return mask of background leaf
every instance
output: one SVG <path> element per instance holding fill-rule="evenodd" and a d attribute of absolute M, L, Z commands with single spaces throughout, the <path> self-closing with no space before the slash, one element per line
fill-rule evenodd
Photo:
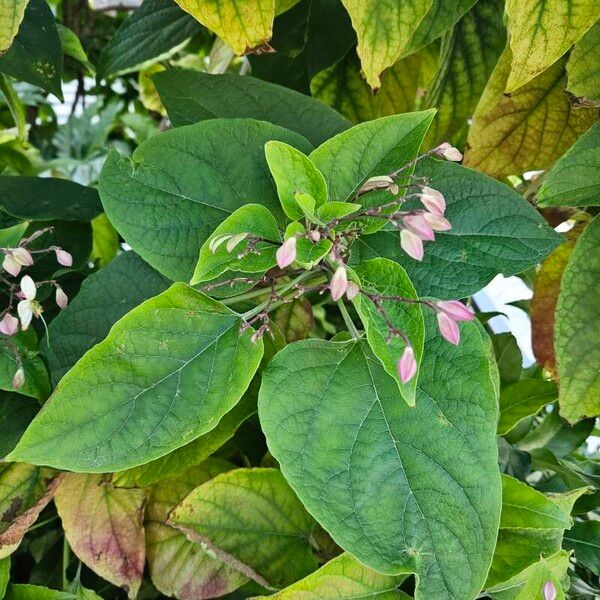
<path fill-rule="evenodd" d="M 10 46 L 14 38 L 18 31 L 24 15 L 28 0 L 0 0 L 0 53 L 6 51 Z"/>
<path fill-rule="evenodd" d="M 576 97 L 577 103 L 585 105 L 589 104 L 597 106 L 600 102 L 600 67 L 594 59 L 600 50 L 600 21 L 597 21 L 577 43 L 571 53 L 567 64 L 568 82 L 567 90 Z"/>
<path fill-rule="evenodd" d="M 529 416 L 537 414 L 543 407 L 557 399 L 558 393 L 556 385 L 552 382 L 536 379 L 522 379 L 503 389 L 500 395 L 500 416 L 498 426 L 498 434 L 506 434 L 523 419 Z"/>

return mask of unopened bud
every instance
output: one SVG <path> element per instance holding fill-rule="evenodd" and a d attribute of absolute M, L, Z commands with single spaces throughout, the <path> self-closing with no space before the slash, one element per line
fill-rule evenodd
<path fill-rule="evenodd" d="M 376 176 L 369 179 L 362 185 L 359 191 L 360 194 L 364 194 L 377 189 L 388 189 L 395 184 L 392 178 L 386 175 L 383 176 Z"/>
<path fill-rule="evenodd" d="M 428 223 L 434 231 L 446 231 L 452 228 L 450 221 L 444 217 L 440 215 L 435 214 L 428 212 L 423 212 L 422 216 Z"/>
<path fill-rule="evenodd" d="M 420 237 L 408 229 L 403 229 L 400 234 L 400 241 L 402 249 L 411 257 L 421 262 L 424 254 L 423 243 Z"/>
<path fill-rule="evenodd" d="M 14 389 L 20 389 L 23 385 L 25 381 L 25 373 L 23 367 L 19 367 L 15 373 L 12 381 L 12 385 Z"/>
<path fill-rule="evenodd" d="M 73 263 L 72 255 L 68 252 L 62 249 L 57 247 L 55 249 L 55 253 L 57 261 L 60 265 L 67 267 L 71 267 Z"/>
<path fill-rule="evenodd" d="M 440 333 L 447 341 L 454 345 L 458 345 L 460 338 L 460 331 L 457 323 L 444 312 L 437 312 L 437 320 Z"/>
<path fill-rule="evenodd" d="M 32 266 L 34 262 L 31 253 L 26 249 L 22 247 L 11 249 L 11 253 L 16 263 L 22 266 Z"/>
<path fill-rule="evenodd" d="M 278 266 L 282 269 L 288 266 L 293 263 L 296 259 L 296 247 L 297 241 L 295 236 L 292 236 L 285 241 L 279 248 L 276 253 L 276 258 Z"/>
<path fill-rule="evenodd" d="M 348 300 L 352 300 L 354 298 L 360 293 L 360 289 L 357 283 L 353 281 L 348 281 L 346 292 L 346 296 Z"/>
<path fill-rule="evenodd" d="M 56 287 L 56 291 L 55 296 L 56 304 L 60 307 L 58 308 L 64 309 L 67 307 L 68 303 L 68 297 L 61 287 Z"/>
<path fill-rule="evenodd" d="M 555 587 L 552 581 L 547 581 L 543 588 L 543 594 L 544 600 L 556 600 L 557 596 L 557 592 Z"/>
<path fill-rule="evenodd" d="M 466 305 L 459 301 L 455 300 L 449 301 L 440 301 L 436 302 L 436 307 L 448 315 L 452 319 L 456 321 L 468 321 L 473 319 L 475 315 Z"/>
<path fill-rule="evenodd" d="M 408 383 L 414 376 L 417 369 L 417 364 L 412 346 L 407 345 L 402 355 L 397 364 L 398 376 L 402 383 Z"/>
<path fill-rule="evenodd" d="M 321 237 L 321 233 L 317 230 L 313 230 L 309 232 L 309 236 L 312 241 L 315 242 L 315 243 L 320 241 Z"/>
<path fill-rule="evenodd" d="M 432 228 L 422 215 L 416 214 L 418 215 L 407 215 L 403 220 L 405 226 L 411 231 L 417 235 L 423 240 L 432 241 L 436 238 Z"/>
<path fill-rule="evenodd" d="M 21 290 L 26 300 L 31 301 L 35 299 L 37 292 L 37 288 L 35 283 L 29 275 L 25 275 L 21 280 L 20 284 Z"/>
<path fill-rule="evenodd" d="M 9 336 L 15 335 L 18 330 L 19 323 L 18 319 L 9 313 L 6 313 L 0 322 L 0 333 Z"/>
<path fill-rule="evenodd" d="M 225 242 L 231 238 L 233 234 L 224 234 L 213 237 L 209 243 L 209 248 L 210 252 L 214 254 L 220 245 L 221 245 Z"/>
<path fill-rule="evenodd" d="M 459 162 L 463 159 L 463 155 L 458 149 L 454 147 L 448 142 L 444 142 L 437 147 L 434 154 L 441 156 L 447 160 L 455 162 Z"/>
<path fill-rule="evenodd" d="M 346 268 L 341 264 L 336 270 L 331 280 L 330 284 L 330 288 L 332 299 L 336 301 L 340 300 L 347 290 L 348 282 Z"/>
<path fill-rule="evenodd" d="M 7 272 L 14 277 L 18 276 L 21 269 L 21 265 L 17 263 L 12 254 L 10 253 L 5 255 L 2 265 L 2 268 Z"/>
<path fill-rule="evenodd" d="M 443 215 L 446 208 L 446 203 L 444 197 L 441 192 L 427 186 L 424 186 L 420 194 L 418 194 L 420 200 L 427 210 L 434 214 Z"/>

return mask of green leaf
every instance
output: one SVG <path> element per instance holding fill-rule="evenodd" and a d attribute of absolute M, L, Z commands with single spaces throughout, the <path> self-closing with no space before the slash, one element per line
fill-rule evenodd
<path fill-rule="evenodd" d="M 276 52 L 249 56 L 253 76 L 305 93 L 310 94 L 311 81 L 319 72 L 340 60 L 357 41 L 348 15 L 340 0 L 303 0 L 275 20 L 271 44 Z"/>
<path fill-rule="evenodd" d="M 10 567 L 11 563 L 10 558 L 7 558 L 0 560 L 0 600 L 2 600 L 5 596 L 6 591 L 10 576 Z"/>
<path fill-rule="evenodd" d="M 63 68 L 63 49 L 53 13 L 45 0 L 29 0 L 25 9 L 23 20 L 16 36 L 11 46 L 4 54 L 0 53 L 0 71 L 18 79 L 37 86 L 53 94 L 62 102 L 61 79 Z"/>
<path fill-rule="evenodd" d="M 367 81 L 372 88 L 378 88 L 380 84 L 380 74 L 398 60 L 407 48 L 415 31 L 432 6 L 434 0 L 413 0 L 409 2 L 388 2 L 382 3 L 377 0 L 341 0 L 351 16 L 352 24 L 358 36 L 358 52 Z"/>
<path fill-rule="evenodd" d="M 330 199 L 334 201 L 349 201 L 367 179 L 374 176 L 387 175 L 410 161 L 416 156 L 423 139 L 434 115 L 433 110 L 425 111 L 385 117 L 355 126 L 349 130 L 339 134 L 322 144 L 309 155 L 310 159 L 323 174 L 327 183 Z"/>
<path fill-rule="evenodd" d="M 0 0 L 0 55 L 10 47 L 23 19 L 28 0 Z"/>
<path fill-rule="evenodd" d="M 354 304 L 364 326 L 369 344 L 373 352 L 381 362 L 386 370 L 397 382 L 401 395 L 410 406 L 414 406 L 419 369 L 423 352 L 425 332 L 422 310 L 419 303 L 406 303 L 387 300 L 375 302 L 362 293 Z M 401 266 L 387 259 L 379 258 L 361 264 L 354 270 L 360 279 L 363 292 L 380 296 L 398 296 L 410 299 L 417 299 L 417 294 L 407 274 Z M 417 372 L 410 382 L 403 384 L 398 377 L 398 362 L 406 346 L 404 340 L 400 336 L 395 336 L 388 340 L 390 323 L 408 336 L 414 351 L 417 364 Z"/>
<path fill-rule="evenodd" d="M 505 46 L 506 36 L 503 20 L 504 4 L 502 0 L 481 0 L 443 37 L 438 70 L 426 97 L 426 106 L 435 107 L 438 111 L 426 138 L 428 147 L 449 140 L 453 140 L 465 130 L 492 71 Z M 441 7 L 452 4 L 437 0 L 434 5 Z"/>
<path fill-rule="evenodd" d="M 598 277 L 600 273 L 600 216 L 596 218 L 588 224 L 576 243 L 562 278 L 561 289 L 556 309 L 555 334 L 555 352 L 557 361 L 559 378 L 559 401 L 561 415 L 572 424 L 587 416 L 592 417 L 600 415 L 600 381 L 597 368 L 600 360 L 600 348 L 598 341 L 600 334 L 600 306 L 597 301 Z"/>
<path fill-rule="evenodd" d="M 543 589 L 548 581 L 552 581 L 557 592 L 556 600 L 565 600 L 562 582 L 568 583 L 567 570 L 569 566 L 569 554 L 565 551 L 560 551 L 547 558 L 543 558 L 509 580 L 485 590 L 495 600 L 538 600 L 543 597 Z"/>
<path fill-rule="evenodd" d="M 55 494 L 55 502 L 69 546 L 80 560 L 102 578 L 126 590 L 130 598 L 135 598 L 142 582 L 145 558 L 145 537 L 143 523 L 146 494 L 142 489 L 122 489 L 113 487 L 102 475 L 87 475 L 70 473 L 65 475 Z"/>
<path fill-rule="evenodd" d="M 146 522 L 147 554 L 152 582 L 161 593 L 182 600 L 199 600 L 217 597 L 232 592 L 247 581 L 247 577 L 210 555 L 210 551 L 205 551 L 201 545 L 190 541 L 180 532 L 167 523 L 169 513 L 194 489 L 217 475 L 230 469 L 234 465 L 218 459 L 210 459 L 201 465 L 150 489 L 146 511 Z"/>
<path fill-rule="evenodd" d="M 400 401 L 396 382 L 389 376 L 364 341 L 333 342 L 309 339 L 286 346 L 272 361 L 264 374 L 259 399 L 259 415 L 271 452 L 280 463 L 285 476 L 306 506 L 340 546 L 371 568 L 386 574 L 418 573 L 416 600 L 449 598 L 474 599 L 483 584 L 494 547 L 500 511 L 500 479 L 496 462 L 496 395 L 491 378 L 487 347 L 476 324 L 464 323 L 461 344 L 455 348 L 437 335 L 433 317 L 429 318 L 415 408 Z"/>
<path fill-rule="evenodd" d="M 201 246 L 218 225 L 238 208 L 252 202 L 264 205 L 278 219 L 282 219 L 279 203 L 264 157 L 264 144 L 272 138 L 287 142 L 305 151 L 310 147 L 305 139 L 278 126 L 252 120 L 213 120 L 175 129 L 151 138 L 137 147 L 131 160 L 113 152 L 108 156 L 100 176 L 99 190 L 107 216 L 129 245 L 152 266 L 170 278 L 189 281 L 196 265 Z"/>
<path fill-rule="evenodd" d="M 381 256 L 400 263 L 406 270 L 419 296 L 432 296 L 440 298 L 462 298 L 478 291 L 499 273 L 511 275 L 521 272 L 539 262 L 560 243 L 562 237 L 551 229 L 537 211 L 511 188 L 474 171 L 450 162 L 428 159 L 421 162 L 414 175 L 428 178 L 430 186 L 442 192 L 447 202 L 446 216 L 452 225 L 452 230 L 436 233 L 436 241 L 426 244 L 424 258 L 421 263 L 408 257 L 401 248 L 397 230 L 384 230 L 361 239 L 356 246 L 356 258 L 362 260 Z M 407 206 L 417 208 L 416 202 Z"/>
<path fill-rule="evenodd" d="M 39 402 L 29 397 L 9 392 L 5 393 L 0 396 L 0 458 L 2 458 L 12 451 L 29 424 L 33 419 L 39 410 L 40 406 Z"/>
<path fill-rule="evenodd" d="M 491 336 L 495 358 L 498 366 L 500 379 L 502 385 L 507 385 L 519 381 L 521 377 L 523 357 L 515 337 L 511 333 L 505 332 Z"/>
<path fill-rule="evenodd" d="M 28 528 L 35 522 L 43 508 L 49 503 L 60 480 L 60 476 L 50 469 L 36 467 L 32 465 L 13 463 L 2 463 L 0 467 L 0 513 L 2 517 L 0 521 L 0 560 L 12 553 L 19 545 Z"/>
<path fill-rule="evenodd" d="M 325 257 L 331 249 L 333 245 L 332 241 L 328 239 L 322 239 L 316 243 L 306 238 L 300 238 L 297 242 L 297 255 L 296 259 L 298 263 L 308 269 L 312 269 L 314 265 Z"/>
<path fill-rule="evenodd" d="M 5 176 L 0 178 L 0 208 L 11 215 L 23 220 L 46 221 L 58 220 L 69 221 L 90 221 L 102 212 L 102 207 L 97 190 L 65 179 L 16 176 Z"/>
<path fill-rule="evenodd" d="M 327 185 L 323 176 L 307 156 L 295 148 L 282 142 L 270 141 L 265 146 L 265 156 L 276 185 L 280 201 L 287 216 L 292 220 L 296 220 L 305 216 L 295 197 L 295 193 L 308 194 L 314 199 L 316 208 L 328 201 Z"/>
<path fill-rule="evenodd" d="M 527 417 L 537 414 L 543 407 L 557 399 L 558 391 L 556 386 L 553 382 L 536 379 L 523 379 L 503 389 L 500 395 L 500 416 L 498 426 L 498 434 L 505 434 L 515 427 L 518 423 Z"/>
<path fill-rule="evenodd" d="M 115 34 L 103 49 L 98 62 L 98 79 L 114 74 L 127 72 L 142 68 L 151 61 L 156 61 L 166 58 L 184 42 L 202 30 L 197 20 L 184 11 L 175 3 L 170 0 L 148 0 L 133 12 L 121 25 Z"/>
<path fill-rule="evenodd" d="M 16 126 L 18 134 L 18 138 L 21 143 L 27 142 L 27 132 L 26 109 L 24 105 L 20 100 L 18 94 L 14 88 L 12 81 L 0 72 L 0 91 L 3 95 L 13 120 Z"/>
<path fill-rule="evenodd" d="M 314 316 L 312 306 L 309 301 L 304 298 L 299 298 L 281 306 L 273 315 L 273 320 L 283 335 L 288 343 L 307 338 L 315 326 Z"/>
<path fill-rule="evenodd" d="M 218 35 L 236 54 L 240 55 L 269 48 L 267 43 L 271 36 L 273 21 L 275 14 L 275 2 L 271 0 L 176 0 L 180 7 Z"/>
<path fill-rule="evenodd" d="M 553 64 L 570 49 L 600 17 L 600 8 L 595 0 L 506 0 L 506 10 L 510 34 L 510 45 L 513 57 L 510 75 L 506 84 L 506 92 L 512 92 L 529 82 Z"/>
<path fill-rule="evenodd" d="M 86 52 L 83 47 L 79 38 L 72 30 L 64 25 L 57 23 L 57 27 L 61 42 L 64 54 L 81 63 L 86 69 L 90 76 L 94 77 L 96 73 L 94 65 L 90 62 Z"/>
<path fill-rule="evenodd" d="M 574 550 L 577 562 L 583 564 L 588 568 L 596 575 L 600 575 L 600 521 L 590 521 L 576 522 L 573 527 L 564 535 L 563 546 L 568 550 Z"/>
<path fill-rule="evenodd" d="M 537 196 L 539 206 L 575 206 L 600 205 L 600 123 L 596 123 L 584 133 L 562 157 L 561 156 L 546 175 Z"/>
<path fill-rule="evenodd" d="M 54 318 L 49 327 L 49 339 L 50 347 L 45 352 L 53 384 L 56 385 L 65 374 L 87 351 L 106 337 L 114 323 L 141 303 L 167 289 L 169 282 L 141 259 L 133 252 L 126 252 L 117 257 L 111 264 L 88 277 L 84 282 L 78 294 L 70 301 L 69 305 Z"/>
<path fill-rule="evenodd" d="M 92 220 L 92 230 L 93 246 L 90 261 L 100 267 L 105 267 L 116 257 L 120 249 L 118 234 L 104 213 L 102 213 Z"/>
<path fill-rule="evenodd" d="M 175 284 L 165 292 L 141 304 L 116 323 L 105 340 L 90 350 L 60 382 L 44 410 L 34 420 L 9 459 L 48 464 L 80 472 L 103 472 L 126 469 L 162 456 L 213 429 L 219 421 L 241 398 L 257 368 L 263 351 L 261 341 L 255 344 L 250 341 L 251 329 L 240 335 L 241 321 L 237 315 L 219 303 L 182 284 Z"/>
<path fill-rule="evenodd" d="M 192 540 L 207 546 L 219 559 L 266 587 L 273 586 L 281 587 L 290 584 L 315 570 L 317 565 L 310 548 L 309 538 L 314 522 L 277 469 L 237 469 L 218 476 L 190 492 L 185 498 L 170 514 L 169 523 L 185 533 Z"/>
<path fill-rule="evenodd" d="M 153 80 L 171 121 L 176 126 L 192 124 L 198 121 L 220 118 L 251 118 L 267 121 L 294 131 L 306 137 L 313 145 L 317 146 L 334 135 L 348 128 L 351 124 L 339 114 L 322 103 L 297 92 L 248 76 L 242 76 L 229 73 L 218 76 L 181 69 L 169 69 L 153 76 Z"/>
<path fill-rule="evenodd" d="M 271 242 L 281 242 L 281 237 L 276 220 L 268 209 L 258 204 L 248 204 L 238 209 L 221 223 L 204 243 L 201 248 L 198 262 L 191 280 L 192 285 L 214 279 L 226 271 L 261 274 L 276 265 L 275 253 L 278 247 Z M 230 251 L 227 244 L 229 240 L 236 240 L 238 235 L 248 234 L 261 240 L 256 243 L 247 239 L 241 239 Z M 214 240 L 223 240 L 214 250 L 210 247 Z M 253 247 L 258 253 L 250 251 Z"/>
<path fill-rule="evenodd" d="M 568 82 L 567 90 L 575 96 L 577 104 L 597 106 L 600 101 L 600 68 L 595 58 L 600 50 L 600 21 L 597 21 L 577 43 L 571 53 L 567 64 Z"/>
<path fill-rule="evenodd" d="M 324 600 L 357 600 L 367 597 L 379 600 L 408 600 L 409 596 L 396 589 L 406 577 L 384 575 L 367 568 L 350 554 L 345 553 L 332 559 L 311 575 L 268 597 L 274 600 L 286 600 L 306 596 L 318 598 Z M 259 600 L 265 600 L 268 596 L 261 596 Z"/>
<path fill-rule="evenodd" d="M 500 58 L 484 90 L 473 116 L 473 121 L 468 134 L 465 164 L 498 178 L 514 175 L 520 176 L 524 171 L 545 169 L 564 153 L 597 118 L 596 110 L 582 108 L 573 108 L 563 91 L 566 84 L 564 68 L 565 60 L 561 59 L 529 83 L 510 95 L 503 93 L 510 69 L 511 52 L 507 48 Z"/>
<path fill-rule="evenodd" d="M 325 223 L 329 223 L 333 219 L 345 217 L 355 212 L 361 208 L 360 204 L 345 202 L 332 201 L 322 205 L 317 210 L 317 215 L 320 220 Z"/>
<path fill-rule="evenodd" d="M 81 597 L 68 592 L 60 591 L 40 586 L 27 584 L 11 584 L 8 588 L 4 600 L 81 600 Z M 87 600 L 91 600 L 88 596 Z M 94 597 L 99 597 L 94 594 Z"/>

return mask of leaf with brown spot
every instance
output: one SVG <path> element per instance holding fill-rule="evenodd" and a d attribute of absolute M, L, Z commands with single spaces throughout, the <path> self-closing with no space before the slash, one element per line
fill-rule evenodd
<path fill-rule="evenodd" d="M 168 513 L 193 489 L 217 475 L 232 468 L 231 463 L 218 459 L 209 459 L 199 466 L 191 468 L 177 477 L 166 480 L 150 489 L 146 514 L 146 548 L 152 582 L 161 593 L 183 600 L 200 600 L 217 597 L 232 592 L 247 581 L 247 577 L 212 556 L 199 544 L 189 541 L 185 535 L 166 523 Z"/>
<path fill-rule="evenodd" d="M 62 521 L 66 537 L 75 555 L 97 574 L 112 583 L 125 589 L 132 598 L 136 596 L 142 581 L 145 556 L 145 537 L 143 523 L 145 492 L 139 489 L 127 489 L 117 488 L 105 482 L 103 475 L 95 474 L 86 475 L 70 473 L 65 476 L 56 493 L 55 502 Z"/>
<path fill-rule="evenodd" d="M 583 227 L 579 226 L 568 232 L 567 241 L 554 250 L 541 265 L 535 277 L 530 310 L 532 325 L 532 343 L 534 354 L 538 363 L 551 372 L 555 377 L 556 373 L 556 361 L 554 351 L 554 332 L 555 310 L 560 288 L 560 284 L 563 272 L 567 264 L 576 241 Z"/>
<path fill-rule="evenodd" d="M 41 511 L 50 501 L 61 478 L 54 470 L 21 463 L 7 463 L 0 466 L 0 559 L 4 558 L 13 552 L 18 546 L 27 530 L 37 519 Z"/>
<path fill-rule="evenodd" d="M 290 303 L 285 304 L 278 309 L 274 317 L 274 321 L 285 337 L 286 341 L 289 343 L 307 338 L 314 327 L 315 323 L 311 304 L 306 299 L 300 298 Z"/>

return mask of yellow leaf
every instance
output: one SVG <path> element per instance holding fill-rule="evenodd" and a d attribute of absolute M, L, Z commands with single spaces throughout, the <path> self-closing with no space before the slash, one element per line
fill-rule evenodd
<path fill-rule="evenodd" d="M 152 75 L 158 72 L 165 70 L 165 67 L 159 64 L 155 64 L 147 69 L 140 71 L 138 77 L 138 82 L 140 90 L 140 99 L 143 105 L 146 109 L 160 113 L 162 116 L 166 116 L 166 111 L 161 101 L 155 86 L 151 78 Z"/>
<path fill-rule="evenodd" d="M 510 44 L 513 56 L 512 67 L 506 86 L 506 92 L 512 92 L 527 83 L 554 63 L 570 49 L 600 17 L 600 2 L 596 0 L 507 0 L 506 5 L 510 35 Z"/>
<path fill-rule="evenodd" d="M 566 59 L 560 60 L 528 84 L 509 96 L 503 93 L 510 70 L 511 52 L 506 49 L 491 75 L 473 116 L 473 122 L 468 135 L 465 164 L 498 178 L 510 175 L 520 175 L 526 171 L 547 168 L 572 145 L 583 132 L 595 121 L 597 115 L 594 109 L 572 107 L 564 91 L 566 80 L 564 67 Z"/>
<path fill-rule="evenodd" d="M 0 55 L 10 47 L 15 36 L 23 19 L 25 10 L 28 0 L 0 0 Z"/>
<path fill-rule="evenodd" d="M 358 35 L 358 52 L 367 81 L 372 88 L 378 88 L 380 84 L 380 74 L 387 68 L 393 65 L 401 56 L 405 47 L 409 44 L 416 29 L 431 8 L 433 0 L 341 0 L 350 15 L 353 27 Z"/>
<path fill-rule="evenodd" d="M 599 60 L 600 54 L 600 20 L 578 41 L 571 53 L 567 66 L 568 80 L 568 91 L 574 95 L 577 103 L 581 105 L 600 106 L 600 64 Z"/>
<path fill-rule="evenodd" d="M 271 38 L 273 21 L 275 14 L 275 0 L 176 0 L 180 7 L 214 32 L 233 49 L 236 54 L 241 55 L 249 52 L 264 45 Z M 288 6 L 292 3 L 288 1 L 284 6 Z"/>

